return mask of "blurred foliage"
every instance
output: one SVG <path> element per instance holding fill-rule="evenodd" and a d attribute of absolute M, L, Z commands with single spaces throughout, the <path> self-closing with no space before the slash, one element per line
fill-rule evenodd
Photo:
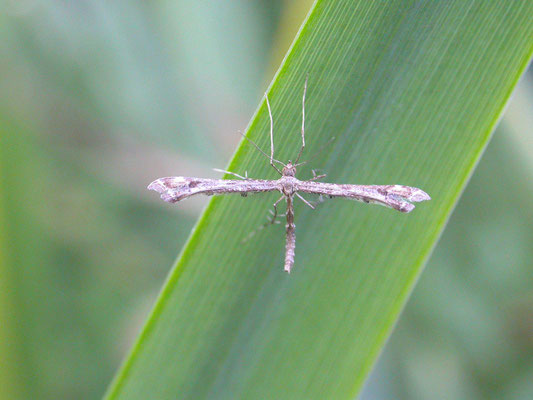
<path fill-rule="evenodd" d="M 0 398 L 100 398 L 146 316 L 166 274 L 201 209 L 192 204 L 169 209 L 145 191 L 145 184 L 155 177 L 185 170 L 212 177 L 211 167 L 223 167 L 239 138 L 234 131 L 244 128 L 263 91 L 269 65 L 279 65 L 270 54 L 285 54 L 286 43 L 277 29 L 278 19 L 287 20 L 283 7 L 292 2 L 239 0 L 228 3 L 114 1 L 7 0 L 0 2 L 0 352 Z M 487 398 L 527 399 L 533 397 L 531 258 L 531 229 L 532 153 L 521 154 L 528 146 L 513 147 L 517 136 L 497 134 L 415 292 L 367 390 L 364 398 L 439 398 Z M 531 145 L 531 130 L 521 135 Z M 273 43 L 283 43 L 281 50 L 271 48 Z M 530 85 L 526 91 L 531 102 L 533 91 Z"/>

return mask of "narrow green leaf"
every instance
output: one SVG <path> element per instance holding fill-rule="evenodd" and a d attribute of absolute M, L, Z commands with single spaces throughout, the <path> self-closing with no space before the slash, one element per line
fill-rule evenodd
<path fill-rule="evenodd" d="M 290 276 L 283 272 L 284 233 L 281 225 L 262 231 L 243 245 L 242 240 L 261 223 L 276 195 L 257 195 L 246 198 L 231 196 L 213 198 L 169 277 L 152 314 L 134 348 L 110 388 L 108 399 L 160 398 L 292 398 L 353 398 L 358 392 L 394 324 L 442 229 L 484 148 L 510 94 L 530 58 L 533 48 L 533 3 L 506 1 L 344 1 L 317 1 L 268 92 L 274 115 L 276 158 L 286 161 L 299 152 L 300 104 L 305 75 L 309 74 L 306 131 L 308 157 L 335 135 L 335 141 L 310 164 L 327 172 L 329 182 L 369 184 L 402 184 L 420 187 L 434 198 L 406 215 L 385 208 L 340 200 L 328 200 L 312 211 L 300 203 L 296 207 L 297 240 L 295 269 Z M 231 171 L 259 178 L 276 178 L 265 157 L 243 142 L 231 164 Z M 264 101 L 249 125 L 248 135 L 268 150 L 268 116 Z M 302 180 L 311 176 L 307 166 L 297 174 Z"/>

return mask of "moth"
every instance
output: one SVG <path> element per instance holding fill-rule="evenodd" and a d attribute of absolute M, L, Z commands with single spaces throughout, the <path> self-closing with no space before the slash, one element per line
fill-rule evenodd
<path fill-rule="evenodd" d="M 313 178 L 303 181 L 296 178 L 296 168 L 308 162 L 299 162 L 305 147 L 305 100 L 307 88 L 307 78 L 304 87 L 302 102 L 302 120 L 301 133 L 302 145 L 294 162 L 289 160 L 286 164 L 274 158 L 273 123 L 272 113 L 267 93 L 265 97 L 270 119 L 270 157 L 254 143 L 250 141 L 261 153 L 270 159 L 270 164 L 281 176 L 276 180 L 270 180 L 252 179 L 229 171 L 217 170 L 234 176 L 239 179 L 212 179 L 178 176 L 159 178 L 149 184 L 148 189 L 160 193 L 163 200 L 170 203 L 174 203 L 198 194 L 209 195 L 215 195 L 237 193 L 245 196 L 251 193 L 256 193 L 277 191 L 281 193 L 281 197 L 273 204 L 274 211 L 269 223 L 274 223 L 278 215 L 277 206 L 282 200 L 286 200 L 286 236 L 284 270 L 290 274 L 294 264 L 296 239 L 294 217 L 294 201 L 296 197 L 314 210 L 313 205 L 304 198 L 300 193 L 319 195 L 331 198 L 339 197 L 351 199 L 366 203 L 378 204 L 405 213 L 412 211 L 416 207 L 410 203 L 430 200 L 430 196 L 419 188 L 401 185 L 362 185 L 342 184 L 317 182 L 327 175 L 317 175 L 313 172 Z"/>

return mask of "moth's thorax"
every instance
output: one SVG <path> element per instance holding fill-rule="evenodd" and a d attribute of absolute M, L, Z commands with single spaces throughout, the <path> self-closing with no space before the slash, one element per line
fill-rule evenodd
<path fill-rule="evenodd" d="M 293 176 L 282 176 L 278 181 L 280 184 L 280 188 L 279 188 L 282 193 L 287 196 L 292 196 L 298 190 L 298 186 L 299 180 Z"/>

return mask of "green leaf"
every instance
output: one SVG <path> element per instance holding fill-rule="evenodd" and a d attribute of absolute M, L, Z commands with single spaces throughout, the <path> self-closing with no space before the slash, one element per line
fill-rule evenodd
<path fill-rule="evenodd" d="M 277 195 L 231 196 L 213 198 L 177 262 L 140 337 L 109 390 L 107 398 L 207 398 L 352 398 L 357 394 L 392 329 L 459 196 L 484 149 L 511 92 L 533 52 L 533 2 L 492 1 L 317 1 L 268 91 L 274 114 L 276 157 L 285 161 L 298 154 L 302 89 L 305 77 L 309 73 L 306 114 L 307 158 L 334 136 L 336 140 L 309 164 L 328 172 L 327 182 L 367 184 L 402 184 L 421 187 L 434 198 L 406 215 L 384 208 L 343 200 L 328 200 L 312 211 L 300 203 L 296 205 L 297 242 L 295 268 L 290 275 L 283 272 L 284 234 L 282 225 L 263 230 L 243 245 L 242 239 L 263 222 L 268 208 Z M 276 178 L 265 157 L 244 141 L 230 165 L 230 170 L 259 178 Z M 246 133 L 264 149 L 269 150 L 267 109 L 263 101 Z M 303 180 L 311 176 L 308 165 L 297 174 Z"/>

